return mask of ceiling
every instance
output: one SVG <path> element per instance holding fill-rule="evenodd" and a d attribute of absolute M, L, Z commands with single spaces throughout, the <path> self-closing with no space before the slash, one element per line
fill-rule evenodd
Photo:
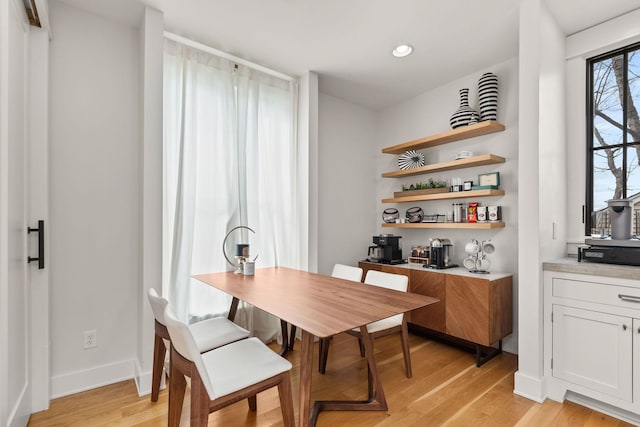
<path fill-rule="evenodd" d="M 518 47 L 519 0 L 450 0 L 446 1 L 424 0 L 139 0 L 61 0 L 67 3 L 137 26 L 142 15 L 142 3 L 163 11 L 166 30 L 287 74 L 297 77 L 309 71 L 318 72 L 322 92 L 374 110 L 383 109 L 448 82 L 516 56 Z M 598 0 L 545 0 L 563 32 L 571 34 L 640 7 L 640 0 L 617 0 L 613 2 Z M 399 43 L 409 43 L 416 49 L 411 56 L 401 59 L 392 57 L 391 50 Z"/>

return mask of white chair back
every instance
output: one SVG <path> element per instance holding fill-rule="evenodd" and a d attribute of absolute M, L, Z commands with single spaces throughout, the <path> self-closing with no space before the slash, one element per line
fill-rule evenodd
<path fill-rule="evenodd" d="M 180 355 L 194 363 L 211 400 L 215 399 L 216 395 L 201 354 L 190 330 L 187 325 L 176 318 L 170 306 L 165 307 L 164 318 L 172 345 Z"/>
<path fill-rule="evenodd" d="M 155 318 L 161 325 L 166 325 L 164 317 L 165 308 L 166 308 L 168 304 L 168 300 L 164 298 L 159 296 L 154 288 L 150 288 L 148 291 L 148 298 Z"/>
<path fill-rule="evenodd" d="M 374 270 L 369 270 L 366 275 L 364 283 L 368 284 L 396 290 L 406 292 L 408 287 L 408 277 L 404 275 L 394 274 L 382 272 Z"/>
<path fill-rule="evenodd" d="M 358 267 L 349 266 L 341 264 L 335 264 L 331 276 L 333 277 L 359 282 L 362 280 L 363 269 Z"/>

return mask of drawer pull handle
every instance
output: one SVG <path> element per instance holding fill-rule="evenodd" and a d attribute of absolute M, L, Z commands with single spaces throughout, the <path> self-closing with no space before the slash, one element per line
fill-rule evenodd
<path fill-rule="evenodd" d="M 640 303 L 640 297 L 638 296 L 628 295 L 620 294 L 619 293 L 618 298 L 624 301 Z"/>

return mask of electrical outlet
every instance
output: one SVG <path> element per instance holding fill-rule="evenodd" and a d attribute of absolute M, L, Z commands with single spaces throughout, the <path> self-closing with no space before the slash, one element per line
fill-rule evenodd
<path fill-rule="evenodd" d="M 89 331 L 84 331 L 84 349 L 93 348 L 97 347 L 97 335 L 96 330 L 91 330 Z"/>
<path fill-rule="evenodd" d="M 553 222 L 552 223 L 552 239 L 557 239 L 558 233 L 558 225 L 555 221 Z"/>

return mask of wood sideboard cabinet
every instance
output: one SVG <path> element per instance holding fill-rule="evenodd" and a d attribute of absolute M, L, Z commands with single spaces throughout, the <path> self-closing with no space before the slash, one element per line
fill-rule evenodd
<path fill-rule="evenodd" d="M 439 270 L 426 269 L 419 265 L 404 264 L 400 265 L 388 265 L 361 261 L 358 266 L 364 269 L 363 279 L 369 269 L 409 276 L 409 292 L 438 298 L 439 302 L 411 312 L 409 316 L 409 324 L 417 326 L 419 330 L 433 331 L 444 338 L 451 337 L 475 344 L 477 367 L 501 352 L 502 339 L 512 333 L 513 317 L 512 275 L 495 273 L 486 275 L 473 274 L 462 268 Z M 499 348 L 488 348 L 497 343 Z"/>

